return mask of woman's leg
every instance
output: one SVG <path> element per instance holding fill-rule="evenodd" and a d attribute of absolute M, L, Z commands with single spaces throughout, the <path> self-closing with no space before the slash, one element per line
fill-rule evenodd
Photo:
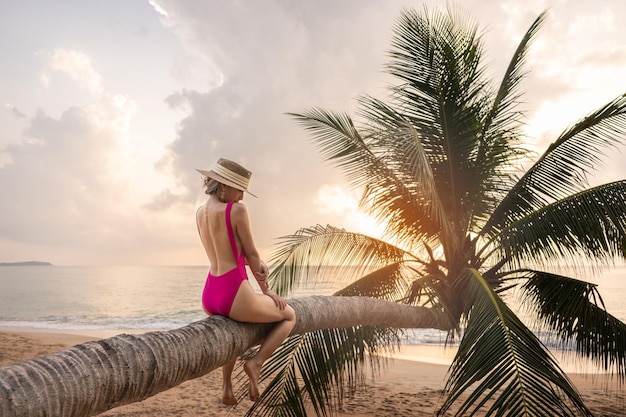
<path fill-rule="evenodd" d="M 244 322 L 265 323 L 277 323 L 270 331 L 262 342 L 258 352 L 255 356 L 244 363 L 244 370 L 250 379 L 249 394 L 251 400 L 255 401 L 259 397 L 258 381 L 262 365 L 289 335 L 295 324 L 296 315 L 292 307 L 288 305 L 281 311 L 270 297 L 256 293 L 246 280 L 241 285 L 231 308 L 230 317 L 235 320 Z"/>
<path fill-rule="evenodd" d="M 262 343 L 256 355 L 245 362 L 243 367 L 250 380 L 249 392 L 249 396 L 252 401 L 256 401 L 259 395 L 258 382 L 262 366 L 265 360 L 269 358 L 272 354 L 289 335 L 296 321 L 285 319 L 277 324 L 268 334 Z M 288 305 L 286 309 L 292 309 Z M 295 311 L 293 315 L 295 319 Z"/>
<path fill-rule="evenodd" d="M 234 359 L 230 362 L 222 366 L 223 382 L 223 404 L 228 405 L 236 405 L 237 401 L 234 395 L 232 387 L 232 374 L 234 367 L 236 363 L 236 359 Z"/>

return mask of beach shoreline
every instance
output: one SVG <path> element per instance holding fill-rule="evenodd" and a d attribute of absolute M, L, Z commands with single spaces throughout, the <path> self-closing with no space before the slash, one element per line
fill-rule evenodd
<path fill-rule="evenodd" d="M 340 416 L 372 417 L 379 416 L 432 415 L 440 405 L 449 364 L 454 354 L 454 347 L 411 345 L 404 346 L 390 358 L 381 373 L 374 378 L 368 374 L 366 391 L 355 393 L 353 398 L 345 399 Z M 235 408 L 223 406 L 221 402 L 221 373 L 217 370 L 199 378 L 192 380 L 140 402 L 127 405 L 110 410 L 100 415 L 110 417 L 121 417 L 151 415 L 168 417 L 205 415 L 224 416 L 244 415 L 250 403 L 245 401 Z M 144 333 L 133 331 L 93 331 L 0 327 L 0 367 L 50 354 L 77 344 L 114 336 L 123 333 Z M 617 379 L 608 375 L 595 373 L 590 375 L 572 372 L 567 374 L 597 417 L 616 417 L 626 415 L 624 396 L 624 387 L 619 385 Z"/>

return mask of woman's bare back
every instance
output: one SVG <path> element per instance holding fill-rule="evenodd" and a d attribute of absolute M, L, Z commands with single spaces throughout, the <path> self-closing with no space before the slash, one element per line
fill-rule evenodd
<path fill-rule="evenodd" d="M 231 248 L 226 225 L 226 210 L 227 204 L 210 199 L 205 204 L 199 207 L 196 213 L 196 220 L 200 237 L 202 243 L 210 263 L 212 274 L 218 276 L 223 274 L 237 266 L 235 258 Z M 235 240 L 239 251 L 241 251 L 237 237 L 235 235 Z"/>

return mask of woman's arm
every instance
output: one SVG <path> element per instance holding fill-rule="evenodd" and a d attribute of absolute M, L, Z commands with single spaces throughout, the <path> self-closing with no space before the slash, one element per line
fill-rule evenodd
<path fill-rule="evenodd" d="M 231 213 L 231 219 L 237 235 L 239 237 L 245 258 L 262 290 L 265 294 L 268 290 L 267 279 L 269 272 L 267 265 L 262 261 L 255 245 L 251 230 L 247 209 L 245 205 L 239 203 L 233 205 Z"/>

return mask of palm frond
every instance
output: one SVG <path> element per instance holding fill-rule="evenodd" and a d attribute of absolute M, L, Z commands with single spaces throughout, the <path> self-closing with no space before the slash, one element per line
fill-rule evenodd
<path fill-rule="evenodd" d="M 368 296 L 397 302 L 403 298 L 410 287 L 410 281 L 409 274 L 414 275 L 415 271 L 410 268 L 406 268 L 405 263 L 401 262 L 397 262 L 385 266 L 370 273 L 336 292 L 335 295 L 340 296 Z"/>
<path fill-rule="evenodd" d="M 484 234 L 496 234 L 505 227 L 533 211 L 545 206 L 551 202 L 581 191 L 588 184 L 587 180 L 588 174 L 597 169 L 604 149 L 626 142 L 626 94 L 623 94 L 581 120 L 563 133 L 559 137 L 508 193 L 484 229 Z"/>
<path fill-rule="evenodd" d="M 260 381 L 270 381 L 259 399 L 248 412 L 248 416 L 270 417 L 281 416 L 304 416 L 305 402 L 310 401 L 316 416 L 327 416 L 340 408 L 344 400 L 364 385 L 365 372 L 369 369 L 374 375 L 379 371 L 385 360 L 381 353 L 391 351 L 399 343 L 400 335 L 399 330 L 367 327 L 324 330 L 290 337 L 268 360 L 264 366 Z"/>
<path fill-rule="evenodd" d="M 298 345 L 302 341 L 303 335 L 297 335 L 287 339 L 267 362 L 260 376 L 260 381 L 270 381 L 257 400 L 245 415 L 250 416 L 295 417 L 306 415 L 305 405 L 307 400 L 304 396 L 297 379 L 297 369 L 293 361 L 294 351 Z M 237 397 L 242 400 L 247 392 L 247 377 L 242 370 L 237 377 L 239 388 Z"/>
<path fill-rule="evenodd" d="M 506 305 L 477 271 L 471 269 L 466 271 L 473 306 L 468 319 L 467 328 L 450 369 L 450 373 L 446 388 L 450 392 L 438 414 L 444 414 L 466 389 L 472 386 L 472 392 L 461 405 L 456 415 L 471 415 L 484 406 L 489 406 L 486 415 L 518 417 L 522 416 L 555 415 L 564 416 L 591 415 L 575 388 L 542 343 L 537 338 Z"/>
<path fill-rule="evenodd" d="M 348 115 L 336 114 L 320 109 L 314 109 L 304 113 L 291 115 L 313 133 L 313 140 L 327 160 L 337 164 L 344 172 L 349 183 L 356 189 L 363 189 L 362 207 L 370 207 L 372 213 L 380 221 L 388 224 L 388 234 L 399 240 L 407 239 L 406 245 L 413 245 L 423 237 L 432 237 L 442 228 L 438 225 L 445 220 L 440 207 L 430 200 L 431 194 L 424 195 L 424 191 L 432 190 L 432 178 L 418 176 L 429 172 L 429 167 L 420 148 L 420 143 L 415 141 L 410 128 L 402 116 L 396 113 L 379 101 L 372 101 L 370 110 L 375 111 L 379 115 L 386 113 L 387 122 L 378 119 L 378 127 L 371 126 L 365 135 L 358 132 Z M 433 211 L 439 214 L 435 219 L 430 215 Z M 393 150 L 403 150 L 404 153 L 399 154 Z M 403 230 L 402 234 L 394 234 L 399 230 Z M 428 184 L 428 189 L 421 184 Z"/>
<path fill-rule="evenodd" d="M 596 285 L 576 279 L 542 271 L 527 270 L 527 281 L 521 286 L 524 296 L 525 306 L 535 312 L 538 317 L 537 324 L 556 332 L 564 348 L 574 347 L 579 355 L 590 358 L 599 366 L 605 370 L 617 373 L 622 380 L 626 379 L 626 324 L 607 312 Z"/>
<path fill-rule="evenodd" d="M 513 184 L 513 167 L 526 151 L 519 146 L 520 132 L 519 114 L 515 112 L 514 106 L 519 98 L 516 88 L 523 76 L 522 68 L 527 48 L 544 19 L 542 14 L 528 31 L 515 54 L 495 96 L 491 92 L 480 65 L 482 46 L 476 25 L 471 22 L 467 26 L 461 16 L 448 9 L 448 14 L 434 12 L 432 16 L 409 11 L 402 14 L 395 29 L 389 72 L 399 78 L 404 83 L 393 88 L 396 111 L 415 128 L 428 156 L 440 199 L 459 236 L 468 230 L 477 234 Z M 370 103 L 367 119 L 388 121 L 390 112 L 372 112 Z"/>
<path fill-rule="evenodd" d="M 524 67 L 528 50 L 537 33 L 545 21 L 546 11 L 535 20 L 522 39 L 513 55 L 482 123 L 481 139 L 477 149 L 475 159 L 477 167 L 482 170 L 481 177 L 487 179 L 476 193 L 484 197 L 473 205 L 472 212 L 472 218 L 475 223 L 471 230 L 476 233 L 489 219 L 490 214 L 494 212 L 503 197 L 515 184 L 516 180 L 512 167 L 529 154 L 528 150 L 520 146 L 522 135 L 522 111 L 518 110 L 522 95 L 518 90 L 521 82 L 527 73 Z"/>
<path fill-rule="evenodd" d="M 502 129 L 503 126 L 513 126 L 513 128 L 518 128 L 520 122 L 519 118 L 520 114 L 514 109 L 519 103 L 521 96 L 517 89 L 527 72 L 524 68 L 528 49 L 538 32 L 543 25 L 546 17 L 546 12 L 542 12 L 529 28 L 520 42 L 509 63 L 494 99 L 493 104 L 485 120 L 483 136 L 487 137 L 510 136 L 511 128 Z M 480 152 L 478 157 L 482 156 L 482 152 Z"/>
<path fill-rule="evenodd" d="M 452 11 L 448 9 L 448 14 L 434 12 L 432 18 L 425 12 L 421 15 L 412 11 L 406 11 L 402 14 L 396 27 L 391 54 L 392 60 L 388 67 L 390 73 L 405 82 L 393 90 L 400 109 L 415 131 L 414 135 L 428 160 L 433 184 L 436 184 L 437 196 L 445 208 L 446 216 L 456 229 L 455 235 L 462 235 L 468 220 L 464 206 L 468 197 L 475 195 L 469 190 L 481 181 L 475 181 L 477 172 L 472 159 L 479 136 L 479 129 L 486 84 L 482 79 L 482 71 L 479 65 L 482 49 L 475 24 L 463 26 L 458 16 L 452 16 Z"/>
<path fill-rule="evenodd" d="M 380 170 L 368 178 L 363 194 L 361 206 L 368 209 L 369 213 L 388 225 L 385 233 L 409 247 L 415 246 L 416 242 L 433 237 L 441 231 L 450 229 L 446 207 L 442 206 L 435 181 L 430 153 L 425 147 L 417 130 L 406 117 L 381 101 L 371 97 L 362 97 L 360 100 L 362 107 L 361 113 L 371 126 L 372 133 L 370 147 L 376 149 L 381 161 L 389 168 L 385 171 Z"/>
<path fill-rule="evenodd" d="M 379 268 L 406 259 L 416 262 L 423 262 L 414 256 L 392 244 L 361 234 L 348 232 L 344 230 L 330 226 L 323 227 L 319 225 L 312 228 L 304 228 L 292 235 L 280 238 L 281 242 L 271 257 L 270 262 L 275 267 L 270 276 L 272 287 L 278 294 L 288 294 L 297 284 L 307 282 L 311 276 L 315 276 L 318 283 L 330 278 L 338 288 L 361 277 L 366 271 Z"/>
<path fill-rule="evenodd" d="M 410 9 L 403 10 L 394 27 L 394 36 L 392 40 L 392 50 L 388 53 L 392 61 L 385 66 L 389 73 L 400 79 L 404 83 L 396 92 L 406 97 L 411 106 L 416 103 L 430 103 L 433 110 L 439 107 L 437 103 L 442 96 L 446 88 L 455 88 L 456 93 L 450 97 L 471 97 L 476 90 L 471 86 L 477 86 L 476 80 L 480 79 L 481 72 L 478 65 L 482 52 L 481 40 L 477 33 L 477 25 L 474 21 L 450 8 L 445 12 L 436 10 L 431 14 L 425 6 L 422 14 Z M 411 107 L 407 106 L 402 109 L 411 112 Z M 428 112 L 420 112 L 416 114 L 428 114 Z M 427 121 L 418 116 L 418 120 Z"/>
<path fill-rule="evenodd" d="M 293 417 L 306 415 L 305 406 L 307 399 L 299 383 L 297 365 L 297 355 L 301 345 L 305 343 L 306 335 L 296 335 L 288 338 L 266 362 L 259 379 L 260 383 L 268 383 L 259 398 L 245 415 L 252 416 Z M 237 383 L 240 387 L 238 397 L 243 397 L 247 391 L 247 377 L 242 370 L 237 377 Z M 326 397 L 325 400 L 331 402 L 332 397 Z"/>
<path fill-rule="evenodd" d="M 553 203 L 518 220 L 503 230 L 498 239 L 504 256 L 520 264 L 527 262 L 545 263 L 550 260 L 566 259 L 578 265 L 586 260 L 608 262 L 623 254 L 623 245 L 626 234 L 626 181 L 618 181 L 590 189 Z"/>
<path fill-rule="evenodd" d="M 362 136 L 355 126 L 350 115 L 343 113 L 335 113 L 319 108 L 314 108 L 300 114 L 296 113 L 287 113 L 307 130 L 311 132 L 313 141 L 323 156 L 328 160 L 334 163 L 344 171 L 347 180 L 356 188 L 364 186 L 368 178 L 379 170 L 389 170 L 378 159 L 377 155 L 370 149 L 367 143 L 367 137 Z"/>
<path fill-rule="evenodd" d="M 336 292 L 335 296 L 364 296 L 373 297 L 404 304 L 427 306 L 434 309 L 450 313 L 456 310 L 453 299 L 455 289 L 451 288 L 444 273 L 434 265 L 427 265 L 416 269 L 414 262 L 402 262 L 393 263 L 372 272 Z"/>
<path fill-rule="evenodd" d="M 431 163 L 422 145 L 420 136 L 415 128 L 409 125 L 406 125 L 409 135 L 411 135 L 415 150 L 412 162 L 409 166 L 413 167 L 413 179 L 415 183 L 420 189 L 419 195 L 423 196 L 425 203 L 421 205 L 428 207 L 428 214 L 438 227 L 441 235 L 447 236 L 452 239 L 457 236 L 457 233 L 448 217 L 455 214 L 456 207 L 450 208 L 445 206 L 440 197 L 441 190 L 436 183 Z"/>

